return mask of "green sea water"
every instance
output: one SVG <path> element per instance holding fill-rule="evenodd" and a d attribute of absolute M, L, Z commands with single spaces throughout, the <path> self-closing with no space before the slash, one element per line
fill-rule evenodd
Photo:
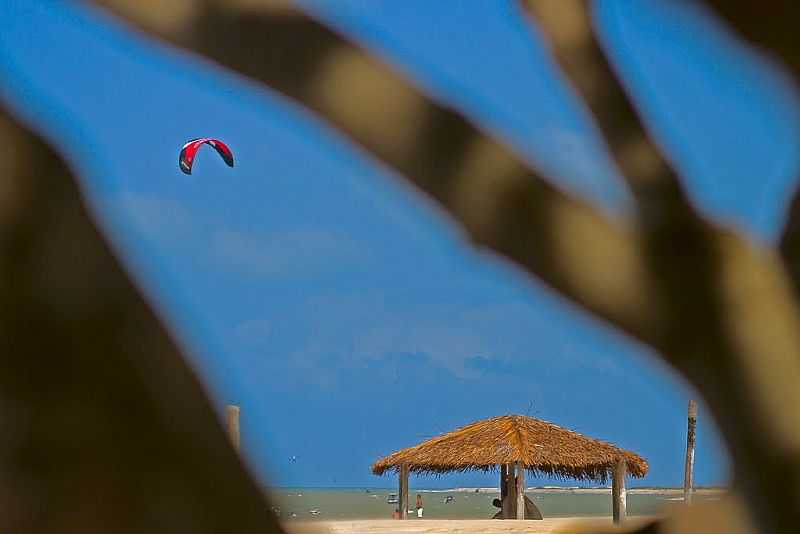
<path fill-rule="evenodd" d="M 271 502 L 282 520 L 390 519 L 397 505 L 387 503 L 388 496 L 397 490 L 375 488 L 347 489 L 285 488 L 268 491 Z M 459 491 L 410 489 L 410 508 L 414 507 L 417 492 L 423 497 L 424 519 L 489 519 L 499 510 L 492 505 L 492 500 L 499 497 L 499 492 L 489 493 L 472 493 Z M 546 517 L 589 516 L 607 516 L 611 514 L 611 493 L 587 493 L 579 490 L 572 492 L 538 490 L 526 493 Z M 629 492 L 627 498 L 628 515 L 650 515 L 663 512 L 674 506 L 682 504 L 681 493 L 669 492 L 646 494 Z M 708 499 L 719 499 L 719 494 L 697 494 L 694 499 L 698 502 Z M 452 497 L 451 502 L 447 502 L 448 495 Z"/>

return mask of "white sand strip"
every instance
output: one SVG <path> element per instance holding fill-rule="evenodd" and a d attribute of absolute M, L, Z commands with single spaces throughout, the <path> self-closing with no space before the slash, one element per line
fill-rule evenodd
<path fill-rule="evenodd" d="M 486 520 L 422 520 L 414 519 L 402 521 L 389 519 L 370 520 L 302 522 L 288 522 L 284 524 L 288 534 L 448 534 L 452 533 L 463 534 L 506 534 L 510 533 L 531 534 L 557 534 L 561 531 L 568 532 L 576 532 L 572 527 L 577 525 L 611 528 L 611 517 L 607 518 L 548 518 L 541 521 Z M 627 527 L 647 520 L 646 518 L 633 518 L 628 521 Z"/>

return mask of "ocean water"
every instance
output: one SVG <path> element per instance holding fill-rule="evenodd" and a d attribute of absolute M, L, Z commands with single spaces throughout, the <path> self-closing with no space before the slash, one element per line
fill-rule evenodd
<path fill-rule="evenodd" d="M 389 519 L 397 505 L 387 503 L 387 497 L 398 490 L 381 488 L 343 489 L 286 488 L 267 491 L 271 501 L 281 520 Z M 499 510 L 492 505 L 492 500 L 499 497 L 499 492 L 474 493 L 461 490 L 427 490 L 410 488 L 410 508 L 414 508 L 417 493 L 423 496 L 424 519 L 489 519 Z M 591 516 L 611 516 L 611 492 L 599 493 L 577 489 L 569 492 L 561 491 L 534 490 L 526 493 L 541 511 L 544 517 Z M 648 493 L 644 494 L 629 490 L 627 497 L 628 515 L 650 515 L 666 511 L 669 507 L 682 504 L 682 493 L 674 492 Z M 719 498 L 719 493 L 710 494 L 700 493 L 694 497 L 695 502 Z M 449 495 L 453 498 L 451 502 L 446 502 Z"/>

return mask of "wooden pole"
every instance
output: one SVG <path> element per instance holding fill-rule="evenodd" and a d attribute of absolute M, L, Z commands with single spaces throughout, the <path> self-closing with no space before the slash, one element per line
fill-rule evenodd
<path fill-rule="evenodd" d="M 508 493 L 507 479 L 508 477 L 508 464 L 500 464 L 500 497 L 501 501 L 505 499 Z"/>
<path fill-rule="evenodd" d="M 233 405 L 226 405 L 226 424 L 229 437 L 235 448 L 238 452 L 240 449 L 240 410 L 239 406 Z"/>
<path fill-rule="evenodd" d="M 506 504 L 508 492 L 508 464 L 500 464 L 500 490 L 501 512 L 501 517 L 506 520 L 506 511 L 508 507 Z"/>
<path fill-rule="evenodd" d="M 505 464 L 506 471 L 505 490 L 505 498 L 502 502 L 503 506 L 503 519 L 512 519 L 516 514 L 514 507 L 517 502 L 514 496 L 514 490 L 516 489 L 514 485 L 514 464 Z"/>
<path fill-rule="evenodd" d="M 399 473 L 399 497 L 400 519 L 407 519 L 408 504 L 409 494 L 408 489 L 409 469 L 408 464 L 402 464 Z"/>
<path fill-rule="evenodd" d="M 625 487 L 626 465 L 624 458 L 619 458 L 613 468 L 612 489 L 612 498 L 613 522 L 618 525 L 625 521 L 626 513 L 626 491 Z"/>
<path fill-rule="evenodd" d="M 691 504 L 692 500 L 693 484 L 693 472 L 695 452 L 697 414 L 697 405 L 694 400 L 690 400 L 688 405 L 687 438 L 687 444 L 685 464 L 684 493 L 684 500 L 686 504 Z"/>
<path fill-rule="evenodd" d="M 516 520 L 525 520 L 525 472 L 524 465 L 520 462 L 516 462 L 516 504 Z"/>
<path fill-rule="evenodd" d="M 503 519 L 510 519 L 516 516 L 515 507 L 516 503 L 515 490 L 516 490 L 515 483 L 515 473 L 514 464 L 506 464 L 506 498 L 502 501 L 503 511 Z"/>

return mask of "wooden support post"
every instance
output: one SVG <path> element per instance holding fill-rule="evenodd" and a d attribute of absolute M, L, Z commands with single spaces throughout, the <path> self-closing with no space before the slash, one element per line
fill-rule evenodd
<path fill-rule="evenodd" d="M 613 468 L 612 487 L 612 498 L 613 522 L 618 525 L 625 521 L 626 514 L 626 491 L 625 487 L 626 465 L 624 458 L 619 458 Z"/>
<path fill-rule="evenodd" d="M 233 405 L 226 405 L 226 425 L 229 437 L 235 448 L 238 452 L 240 449 L 240 410 L 239 406 Z"/>
<path fill-rule="evenodd" d="M 501 518 L 506 519 L 506 515 L 507 505 L 505 504 L 507 500 L 508 490 L 508 464 L 500 464 L 500 490 L 501 512 Z"/>
<path fill-rule="evenodd" d="M 684 493 L 684 502 L 690 505 L 692 501 L 693 483 L 693 472 L 695 452 L 697 414 L 697 405 L 694 400 L 690 400 L 688 405 L 687 438 L 687 444 L 685 464 Z"/>
<path fill-rule="evenodd" d="M 524 465 L 520 462 L 516 462 L 516 520 L 525 520 L 525 472 Z"/>
<path fill-rule="evenodd" d="M 407 515 L 409 498 L 409 489 L 408 485 L 409 477 L 409 469 L 408 464 L 402 464 L 399 473 L 399 497 L 400 519 L 407 519 Z"/>
<path fill-rule="evenodd" d="M 503 511 L 502 517 L 505 519 L 512 519 L 516 514 L 515 510 L 516 500 L 515 493 L 516 489 L 515 482 L 515 473 L 514 464 L 506 464 L 506 498 L 502 501 Z"/>
<path fill-rule="evenodd" d="M 508 464 L 500 464 L 500 496 L 501 502 L 505 499 L 508 493 Z"/>

